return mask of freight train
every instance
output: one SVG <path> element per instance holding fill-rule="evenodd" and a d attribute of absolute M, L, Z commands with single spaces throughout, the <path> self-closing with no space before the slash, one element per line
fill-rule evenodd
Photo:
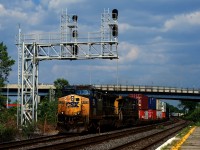
<path fill-rule="evenodd" d="M 132 126 L 140 124 L 147 124 L 155 122 L 162 121 L 168 118 L 166 114 L 167 112 L 166 104 L 154 98 L 150 98 L 142 94 L 130 94 L 125 96 L 121 96 L 113 94 L 102 93 L 98 91 L 96 91 L 90 87 L 77 87 L 72 91 L 74 92 L 70 91 L 66 96 L 59 98 L 58 103 L 58 127 L 60 131 L 65 132 L 74 132 L 78 133 L 85 132 L 96 132 L 105 131 L 111 129 L 115 129 L 127 126 Z"/>

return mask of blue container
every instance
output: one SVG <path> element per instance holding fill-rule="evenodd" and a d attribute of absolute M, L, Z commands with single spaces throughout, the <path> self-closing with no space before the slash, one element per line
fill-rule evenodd
<path fill-rule="evenodd" d="M 150 97 L 148 99 L 148 109 L 151 109 L 156 110 L 156 98 Z"/>

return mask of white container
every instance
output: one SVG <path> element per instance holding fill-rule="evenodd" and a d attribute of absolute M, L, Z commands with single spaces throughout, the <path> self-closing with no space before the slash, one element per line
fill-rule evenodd
<path fill-rule="evenodd" d="M 157 110 L 156 112 L 157 116 L 157 119 L 162 119 L 162 111 L 161 110 Z"/>
<path fill-rule="evenodd" d="M 160 100 L 158 98 L 156 101 L 156 110 L 161 110 L 162 108 L 162 104 Z"/>
<path fill-rule="evenodd" d="M 166 103 L 165 102 L 161 102 L 161 110 L 162 112 L 166 112 Z"/>

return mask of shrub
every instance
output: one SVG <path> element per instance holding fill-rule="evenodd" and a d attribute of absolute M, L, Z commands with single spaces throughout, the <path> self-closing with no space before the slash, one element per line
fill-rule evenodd
<path fill-rule="evenodd" d="M 186 115 L 186 119 L 190 120 L 196 123 L 199 122 L 200 122 L 200 108 L 196 108 L 198 109 L 195 109 L 192 113 L 187 116 Z"/>
<path fill-rule="evenodd" d="M 33 123 L 31 124 L 27 123 L 27 125 L 23 126 L 22 127 L 22 134 L 24 137 L 29 139 L 33 137 L 34 136 L 34 132 L 36 128 L 35 124 Z"/>
<path fill-rule="evenodd" d="M 0 124 L 0 142 L 6 142 L 11 141 L 15 139 L 15 136 L 17 132 L 17 129 L 12 127 L 13 126 L 7 127 L 6 127 L 2 124 Z"/>

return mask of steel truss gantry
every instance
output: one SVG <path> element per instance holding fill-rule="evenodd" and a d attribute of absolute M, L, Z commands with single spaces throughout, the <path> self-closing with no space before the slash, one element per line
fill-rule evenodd
<path fill-rule="evenodd" d="M 37 122 L 38 91 L 38 75 L 39 61 L 48 60 L 69 60 L 92 59 L 98 58 L 105 59 L 118 59 L 118 54 L 117 50 L 118 42 L 118 24 L 117 20 L 118 16 L 118 12 L 115 8 L 110 14 L 109 9 L 106 9 L 101 15 L 101 27 L 100 31 L 96 32 L 90 32 L 86 35 L 81 35 L 81 33 L 78 33 L 78 22 L 77 24 L 78 16 L 76 15 L 68 15 L 66 11 L 62 11 L 61 17 L 60 28 L 60 32 L 56 33 L 29 34 L 22 34 L 21 29 L 19 29 L 19 33 L 17 45 L 18 49 L 18 83 L 19 87 L 18 92 L 19 111 L 18 124 L 22 125 L 26 125 L 28 123 L 33 123 Z"/>

